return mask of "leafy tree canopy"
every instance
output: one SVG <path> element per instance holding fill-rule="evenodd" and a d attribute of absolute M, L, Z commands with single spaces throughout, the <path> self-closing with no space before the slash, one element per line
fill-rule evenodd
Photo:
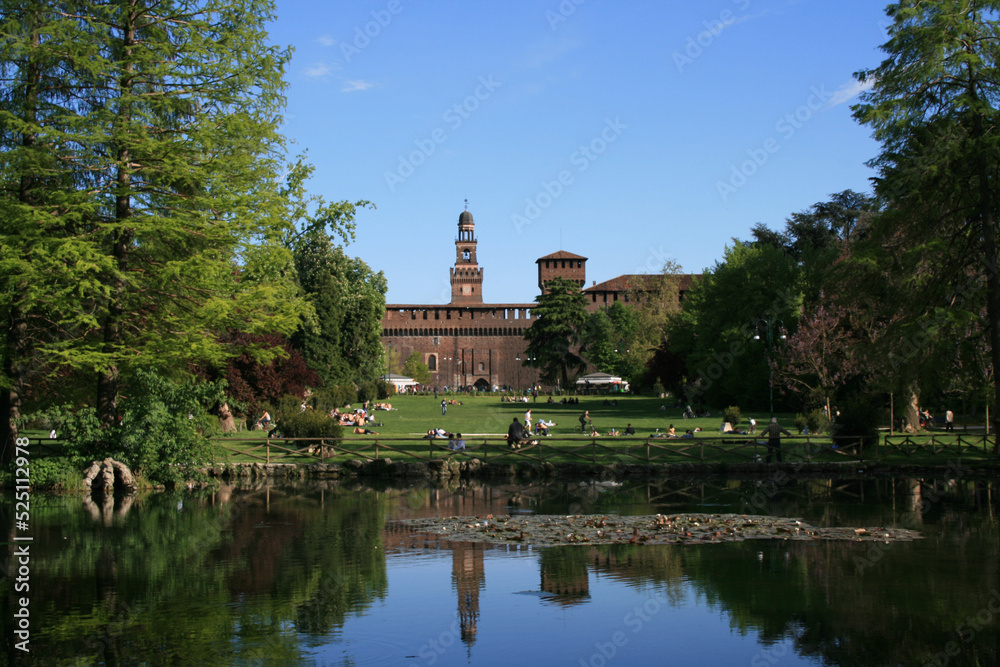
<path fill-rule="evenodd" d="M 585 369 L 586 363 L 581 354 L 585 351 L 582 346 L 584 329 L 589 317 L 586 307 L 586 297 L 575 282 L 562 278 L 556 278 L 546 283 L 547 292 L 535 298 L 538 305 L 533 309 L 536 319 L 525 332 L 525 339 L 528 343 L 527 357 L 533 360 L 533 365 L 540 369 L 540 378 L 544 383 L 557 384 L 564 388 L 569 386 L 570 376 L 578 374 Z"/>

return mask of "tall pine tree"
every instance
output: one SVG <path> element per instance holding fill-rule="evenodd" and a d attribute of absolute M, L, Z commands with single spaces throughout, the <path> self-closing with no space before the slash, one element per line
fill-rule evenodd
<path fill-rule="evenodd" d="M 889 5 L 889 40 L 882 46 L 888 57 L 876 68 L 858 73 L 858 78 L 871 86 L 854 109 L 857 120 L 874 128 L 874 137 L 882 143 L 882 151 L 871 163 L 878 171 L 875 192 L 893 208 L 871 225 L 872 240 L 885 246 L 891 241 L 900 251 L 894 258 L 913 298 L 898 304 L 899 316 L 889 339 L 900 342 L 893 352 L 897 360 L 912 359 L 911 349 L 923 347 L 921 354 L 942 366 L 931 345 L 936 341 L 949 341 L 985 314 L 985 347 L 990 348 L 989 370 L 980 376 L 991 377 L 995 419 L 1000 416 L 1000 378 L 995 371 L 1000 363 L 1000 281 L 997 274 L 997 210 L 1000 194 L 996 165 L 1000 162 L 1000 136 L 998 132 L 1000 93 L 1000 2 L 983 0 L 903 0 Z"/>
<path fill-rule="evenodd" d="M 283 70 L 289 53 L 268 44 L 265 26 L 273 17 L 273 3 L 255 0 L 108 0 L 95 2 L 34 3 L 32 12 L 21 2 L 2 2 L 2 146 L 3 207 L 16 215 L 3 221 L 1 259 L 14 267 L 4 286 L 28 285 L 26 297 L 4 301 L 6 351 L 20 344 L 16 314 L 32 312 L 38 302 L 50 304 L 33 349 L 36 363 L 96 371 L 96 401 L 103 420 L 114 421 L 121 372 L 129 367 L 153 366 L 174 371 L 191 363 L 218 363 L 231 352 L 217 333 L 228 328 L 250 333 L 292 333 L 309 306 L 297 295 L 291 254 L 282 242 L 289 224 L 279 192 L 285 142 L 279 131 L 284 98 Z M 25 179 L 34 179 L 36 195 L 25 199 L 14 186 Z M 4 380 L 9 386 L 17 382 L 5 359 Z"/>
<path fill-rule="evenodd" d="M 568 387 L 571 375 L 580 374 L 586 367 L 586 362 L 582 357 L 583 334 L 589 317 L 586 307 L 587 300 L 577 283 L 563 278 L 556 278 L 546 283 L 546 293 L 536 297 L 537 306 L 532 311 L 537 318 L 525 332 L 524 338 L 528 343 L 526 358 L 531 360 L 533 366 L 540 368 L 540 378 L 544 383 L 559 383 L 564 390 Z"/>

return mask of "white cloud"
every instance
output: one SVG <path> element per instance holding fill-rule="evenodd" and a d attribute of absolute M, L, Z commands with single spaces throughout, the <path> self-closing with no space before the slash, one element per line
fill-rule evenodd
<path fill-rule="evenodd" d="M 870 79 L 864 82 L 855 80 L 843 86 L 835 92 L 827 103 L 828 108 L 834 107 L 847 102 L 850 102 L 860 94 L 872 88 L 875 82 Z"/>
<path fill-rule="evenodd" d="M 374 87 L 378 84 L 361 80 L 347 80 L 340 91 L 345 92 L 363 91 Z"/>
<path fill-rule="evenodd" d="M 333 46 L 336 44 L 336 40 L 330 35 L 325 34 L 320 36 L 317 40 L 319 43 L 325 46 Z"/>
<path fill-rule="evenodd" d="M 323 62 L 318 62 L 306 68 L 305 73 L 306 76 L 312 78 L 321 78 L 330 74 L 335 68 L 335 67 Z"/>

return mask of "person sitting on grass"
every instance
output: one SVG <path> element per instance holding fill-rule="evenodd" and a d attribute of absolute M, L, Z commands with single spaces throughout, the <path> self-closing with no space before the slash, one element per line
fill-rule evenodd
<path fill-rule="evenodd" d="M 626 436 L 634 436 L 635 434 L 635 430 L 631 424 L 632 423 L 628 423 L 624 432 L 625 437 Z"/>
<path fill-rule="evenodd" d="M 540 419 L 535 428 L 535 434 L 538 435 L 550 436 L 550 428 L 557 425 L 554 421 L 547 421 L 544 419 Z"/>
<path fill-rule="evenodd" d="M 453 451 L 465 450 L 466 447 L 465 442 L 461 433 L 457 433 L 454 439 L 450 440 L 448 448 Z"/>
<path fill-rule="evenodd" d="M 670 423 L 666 432 L 668 438 L 672 438 L 677 437 L 676 433 L 676 429 L 672 423 L 671 424 Z"/>
<path fill-rule="evenodd" d="M 510 448 L 515 449 L 520 448 L 527 436 L 522 425 L 515 416 L 511 424 L 508 429 L 507 439 L 507 443 Z"/>
<path fill-rule="evenodd" d="M 353 429 L 353 434 L 373 434 L 377 435 L 378 433 L 369 429 L 361 427 L 357 427 Z"/>

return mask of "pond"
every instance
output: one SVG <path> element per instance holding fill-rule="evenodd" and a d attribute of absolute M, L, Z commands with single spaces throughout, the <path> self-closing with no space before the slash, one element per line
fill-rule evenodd
<path fill-rule="evenodd" d="M 5 652 L 16 664 L 199 665 L 639 665 L 943 665 L 996 664 L 1000 654 L 1000 543 L 996 515 L 1000 490 L 996 482 L 961 479 L 781 479 L 775 481 L 674 479 L 655 484 L 572 481 L 494 485 L 471 483 L 453 487 L 379 488 L 334 482 L 314 482 L 293 486 L 225 485 L 216 490 L 149 494 L 100 506 L 76 497 L 32 496 L 29 591 L 16 592 L 12 577 L 0 582 L 5 627 L 11 628 L 20 596 L 28 596 L 30 652 L 18 651 L 12 630 L 4 631 Z M 702 545 L 611 544 L 540 547 L 518 543 L 450 542 L 414 531 L 396 520 L 441 516 L 677 514 L 681 512 L 769 514 L 799 518 L 816 526 L 896 526 L 920 531 L 922 539 L 904 542 L 754 540 Z M 5 569 L 16 571 L 18 542 L 7 542 Z M 14 509 L 5 503 L 0 518 L 10 527 Z"/>

